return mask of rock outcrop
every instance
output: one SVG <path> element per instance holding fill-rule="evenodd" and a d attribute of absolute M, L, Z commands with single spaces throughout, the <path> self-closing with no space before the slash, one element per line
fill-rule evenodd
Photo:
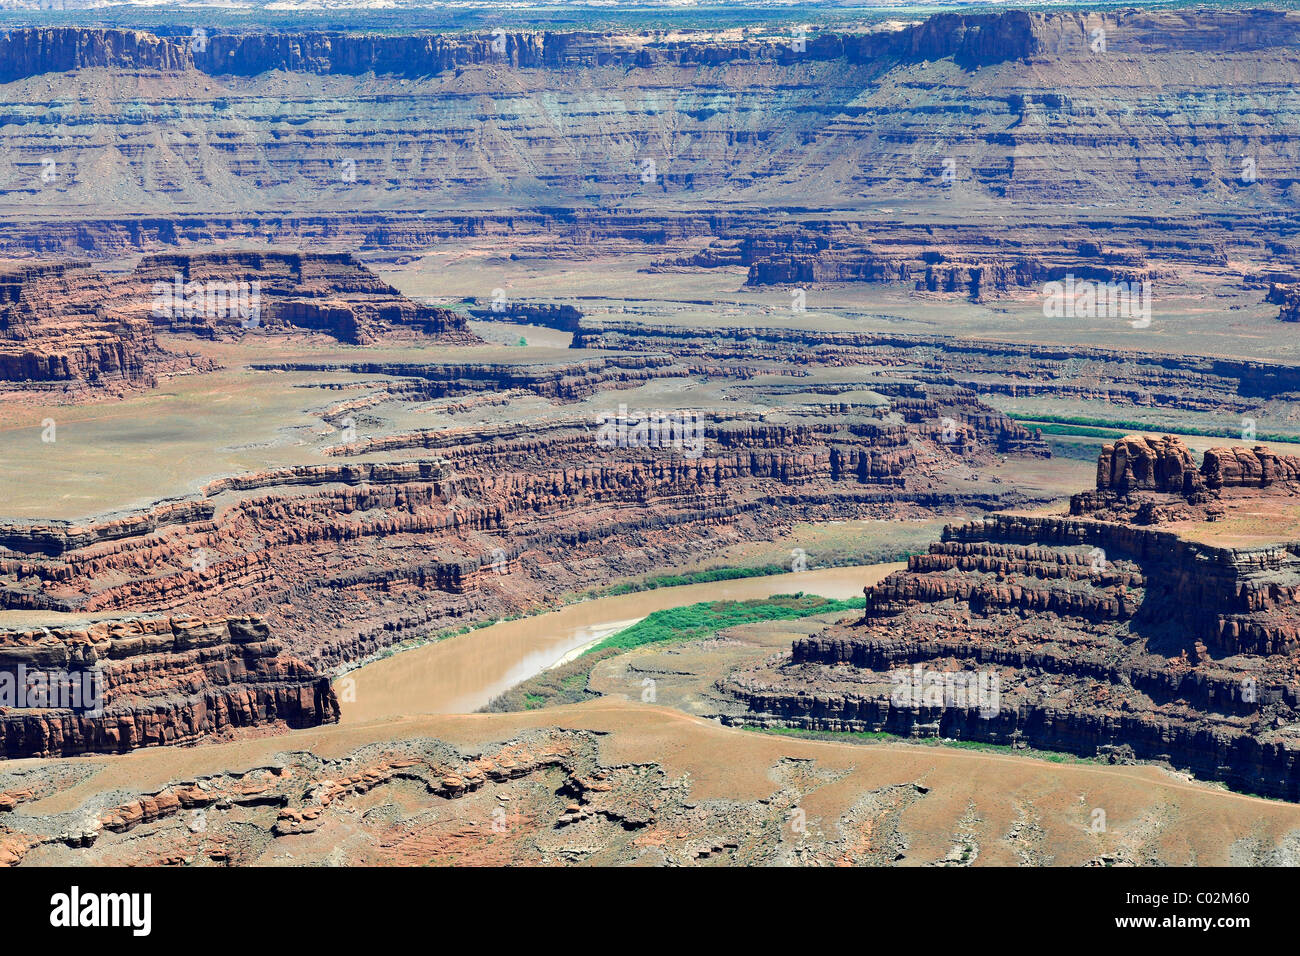
<path fill-rule="evenodd" d="M 1206 449 L 1201 474 L 1206 486 L 1212 490 L 1262 488 L 1278 486 L 1300 493 L 1300 456 L 1278 455 L 1265 446 L 1257 446 L 1251 449 L 1236 447 Z"/>
<path fill-rule="evenodd" d="M 446 342 L 473 343 L 477 338 L 466 330 L 464 317 L 453 311 L 415 303 L 398 292 L 347 253 L 289 253 L 237 252 L 230 253 L 166 254 L 146 256 L 133 271 L 130 282 L 152 296 L 151 316 L 171 332 L 187 332 L 207 337 L 255 327 L 271 331 L 299 329 L 322 332 L 347 343 L 366 344 L 398 334 L 431 337 Z"/>
<path fill-rule="evenodd" d="M 1300 322 L 1300 286 L 1275 284 L 1270 285 L 1267 301 L 1280 306 L 1278 319 L 1283 322 Z"/>
<path fill-rule="evenodd" d="M 95 752 L 123 752 L 142 747 L 189 743 L 254 727 L 302 728 L 338 719 L 339 707 L 328 678 L 284 652 L 260 617 L 205 618 L 136 618 L 0 632 L 0 758 L 64 756 Z"/>
<path fill-rule="evenodd" d="M 1237 788 L 1295 800 L 1300 790 L 1300 543 L 1237 550 L 1188 541 L 1171 532 L 1140 528 L 1124 521 L 1000 515 L 945 530 L 943 540 L 867 591 L 864 618 L 796 641 L 787 661 L 736 675 L 724 687 L 749 706 L 743 722 L 836 731 L 885 731 L 910 736 L 936 736 L 1060 750 L 1110 760 L 1141 759 L 1165 762 Z M 1217 454 L 1196 473 L 1178 440 L 1132 437 L 1105 448 L 1097 482 L 1109 494 L 1177 494 L 1188 475 L 1251 475 L 1252 454 Z M 1240 477 L 1220 486 L 1244 494 L 1261 487 L 1256 478 Z"/>
<path fill-rule="evenodd" d="M 152 385 L 160 373 L 205 367 L 196 357 L 169 353 L 158 344 L 150 321 L 136 312 L 112 309 L 111 302 L 123 293 L 122 284 L 77 263 L 14 267 L 0 274 L 0 383 L 17 383 L 27 388 L 134 388 Z"/>
<path fill-rule="evenodd" d="M 83 263 L 13 267 L 0 275 L 0 382 L 25 389 L 139 388 L 153 385 L 160 375 L 211 367 L 195 356 L 167 351 L 156 341 L 157 330 L 208 338 L 243 334 L 318 331 L 344 342 L 363 344 L 391 338 L 429 338 L 449 343 L 477 342 L 457 312 L 412 302 L 345 253 L 316 254 L 239 252 L 146 256 L 130 274 L 103 273 Z"/>
<path fill-rule="evenodd" d="M 1098 459 L 1097 491 L 1124 494 L 1136 491 L 1150 491 L 1179 494 L 1183 493 L 1188 476 L 1196 470 L 1190 453 L 1180 440 L 1172 436 L 1155 439 L 1139 436 L 1132 436 L 1104 447 Z"/>
<path fill-rule="evenodd" d="M 1263 445 L 1247 448 L 1237 446 L 1206 449 L 1201 467 L 1197 469 L 1188 450 L 1179 438 L 1167 435 L 1157 439 L 1133 435 L 1104 446 L 1099 456 L 1096 489 L 1071 496 L 1071 514 L 1150 523 L 1197 517 L 1213 521 L 1224 514 L 1224 506 L 1260 493 L 1275 496 L 1300 496 L 1300 456 L 1279 455 Z"/>

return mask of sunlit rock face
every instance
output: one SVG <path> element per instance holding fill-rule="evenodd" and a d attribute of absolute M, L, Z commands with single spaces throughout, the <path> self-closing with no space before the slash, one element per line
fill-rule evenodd
<path fill-rule="evenodd" d="M 1135 12 L 1099 14 L 945 14 L 894 31 L 743 40 L 696 34 L 666 41 L 642 34 L 543 33 L 484 36 L 214 33 L 197 49 L 190 39 L 119 30 L 31 29 L 0 33 L 0 99 L 11 123 L 9 168 L 0 170 L 0 187 L 15 201 L 24 197 L 95 223 L 74 238 L 85 247 L 241 229 L 241 220 L 287 208 L 304 217 L 379 209 L 435 210 L 589 206 L 616 199 L 640 205 L 779 202 L 842 206 L 869 199 L 954 197 L 969 201 L 1140 205 L 1177 199 L 1285 204 L 1300 165 L 1295 138 L 1276 134 L 1300 126 L 1290 92 L 1300 81 L 1300 14 L 1263 11 Z M 62 242 L 60 222 L 53 233 L 30 232 L 25 242 Z M 109 225 L 127 214 L 145 217 L 125 233 Z"/>

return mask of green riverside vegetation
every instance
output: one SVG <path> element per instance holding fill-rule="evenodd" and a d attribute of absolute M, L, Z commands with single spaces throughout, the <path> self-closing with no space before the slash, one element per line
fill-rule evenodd
<path fill-rule="evenodd" d="M 1243 440 L 1240 425 L 1204 426 L 1159 424 L 1121 419 L 1103 419 L 1078 416 L 1042 415 L 1025 415 L 1008 413 L 1008 417 L 1020 423 L 1038 428 L 1045 434 L 1111 438 L 1133 433 L 1190 435 L 1200 437 L 1218 437 Z M 1285 443 L 1300 443 L 1300 436 L 1275 433 L 1256 433 L 1255 440 Z"/>
<path fill-rule="evenodd" d="M 1106 762 L 1097 758 L 1080 756 L 1066 752 L 1043 750 L 1035 748 L 1016 748 L 1009 745 L 972 740 L 932 737 L 908 737 L 887 732 L 823 731 L 778 727 L 764 727 L 753 725 L 743 725 L 742 730 L 773 735 L 834 742 L 849 742 L 866 744 L 888 742 L 899 742 L 922 746 L 946 747 L 992 753 L 1012 754 L 1055 763 L 1074 763 L 1097 764 Z"/>
<path fill-rule="evenodd" d="M 641 621 L 597 643 L 574 660 L 541 673 L 508 690 L 488 704 L 484 711 L 501 712 L 536 709 L 540 707 L 579 702 L 599 696 L 587 686 L 592 669 L 601 661 L 648 644 L 703 639 L 731 626 L 766 621 L 799 619 L 818 614 L 860 610 L 864 605 L 864 598 L 841 600 L 800 593 L 753 600 L 705 602 L 653 612 Z"/>
<path fill-rule="evenodd" d="M 627 650 L 647 644 L 667 641 L 700 639 L 732 626 L 772 620 L 790 620 L 817 614 L 862 609 L 865 603 L 863 598 L 839 600 L 800 593 L 791 595 L 775 595 L 767 599 L 707 602 L 653 612 L 643 620 L 605 639 L 591 648 L 587 653 L 594 653 L 609 648 Z"/>
<path fill-rule="evenodd" d="M 640 582 L 629 582 L 614 586 L 600 593 L 604 596 L 612 596 L 662 588 L 693 584 L 767 576 L 788 573 L 791 569 L 781 565 L 770 564 L 754 567 L 723 567 L 679 574 L 655 576 Z"/>

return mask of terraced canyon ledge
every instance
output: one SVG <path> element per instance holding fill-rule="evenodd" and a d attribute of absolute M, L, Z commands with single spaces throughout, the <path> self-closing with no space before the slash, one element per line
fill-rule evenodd
<path fill-rule="evenodd" d="M 1111 866 L 1300 863 L 1300 241 L 1300 12 L 1287 9 L 959 9 L 611 5 L 294 7 L 107 3 L 84 9 L 0 11 L 0 864 L 222 866 L 329 864 Z M 854 577 L 845 596 L 809 568 Z"/>
<path fill-rule="evenodd" d="M 1055 517 L 1001 515 L 945 529 L 943 540 L 878 585 L 867 588 L 863 620 L 831 627 L 796 643 L 787 660 L 730 678 L 726 686 L 750 711 L 728 719 L 768 726 L 956 738 L 1072 752 L 1090 757 L 1159 760 L 1247 791 L 1296 800 L 1299 745 L 1290 730 L 1299 701 L 1294 680 L 1300 646 L 1300 547 L 1293 543 L 1247 548 L 1216 546 L 1185 536 L 1206 521 L 1225 523 L 1259 508 L 1293 507 L 1300 490 L 1300 458 L 1258 450 L 1211 449 L 1199 470 L 1179 439 L 1132 437 L 1105 447 L 1099 461 L 1097 490 L 1073 496 L 1070 515 Z"/>

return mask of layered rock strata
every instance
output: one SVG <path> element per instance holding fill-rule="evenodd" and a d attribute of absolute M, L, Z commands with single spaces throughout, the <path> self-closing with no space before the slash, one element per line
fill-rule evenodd
<path fill-rule="evenodd" d="M 0 525 L 0 606 L 87 612 L 185 611 L 203 615 L 247 611 L 261 613 L 298 653 L 332 666 L 364 657 L 396 641 L 456 628 L 466 621 L 519 612 L 549 598 L 698 558 L 701 550 L 769 535 L 794 521 L 877 516 L 958 508 L 982 509 L 1035 499 L 1000 481 L 976 477 L 995 454 L 1045 455 L 1043 440 L 959 391 L 900 385 L 892 405 L 828 413 L 822 406 L 792 407 L 782 417 L 700 412 L 685 436 L 640 444 L 632 421 L 627 442 L 571 415 L 525 426 L 442 429 L 368 437 L 332 448 L 337 464 L 305 466 L 214 481 L 201 494 L 126 515 L 86 522 L 25 522 Z M 446 394 L 465 394 L 452 382 L 475 383 L 463 367 L 425 367 L 423 382 Z M 573 375 L 533 365 L 534 380 L 545 394 Z M 618 401 L 603 399 L 615 416 Z"/>
<path fill-rule="evenodd" d="M 816 365 L 907 369 L 908 378 L 947 387 L 958 386 L 976 395 L 1043 396 L 1104 401 L 1108 403 L 1219 412 L 1237 417 L 1259 408 L 1265 402 L 1300 400 L 1300 367 L 1280 363 L 1143 351 L 1074 346 L 1040 345 L 908 333 L 827 331 L 735 326 L 700 329 L 682 325 L 659 325 L 620 320 L 586 318 L 574 339 L 575 347 L 659 351 L 675 355 L 680 363 L 707 356 L 716 362 L 780 361 L 793 368 Z"/>
<path fill-rule="evenodd" d="M 1300 800 L 1300 543 L 1237 549 L 1184 540 L 1173 532 L 1090 518 L 999 515 L 944 530 L 943 540 L 867 591 L 863 620 L 837 625 L 795 643 L 785 661 L 735 675 L 723 684 L 750 712 L 734 720 L 771 726 L 954 738 L 1067 751 L 1091 758 L 1156 760 L 1252 792 Z M 1260 462 L 1252 453 L 1215 450 L 1198 472 L 1176 438 L 1131 439 L 1107 448 L 1100 461 L 1098 495 L 1172 495 L 1205 474 L 1225 477 L 1210 494 L 1259 495 L 1260 479 L 1226 462 Z"/>
<path fill-rule="evenodd" d="M 153 324 L 137 310 L 115 309 L 108 305 L 124 292 L 120 283 L 76 263 L 13 267 L 0 274 L 0 382 L 25 388 L 122 389 L 145 387 L 155 384 L 160 373 L 205 367 L 196 357 L 169 353 L 157 343 Z"/>
<path fill-rule="evenodd" d="M 0 632 L 0 758 L 67 756 L 92 752 L 122 752 L 143 747 L 189 743 L 256 727 L 290 728 L 311 726 L 338 719 L 339 706 L 328 679 L 283 650 L 262 618 L 243 616 L 205 619 L 172 617 L 123 619 Z"/>
<path fill-rule="evenodd" d="M 408 299 L 346 253 L 286 253 L 238 252 L 224 253 L 146 255 L 131 275 L 130 284 L 152 296 L 151 317 L 169 330 L 209 337 L 251 328 L 275 331 L 300 329 L 321 332 L 346 343 L 365 344 L 400 335 L 430 337 L 445 342 L 471 343 L 477 339 L 466 330 L 464 317 L 450 310 L 420 304 Z"/>
<path fill-rule="evenodd" d="M 423 338 L 452 343 L 477 342 L 458 312 L 412 302 L 345 253 L 316 254 L 247 252 L 147 256 L 129 274 L 101 272 L 82 262 L 13 267 L 0 274 L 0 381 L 25 390 L 59 388 L 84 391 L 115 386 L 120 390 L 153 386 L 160 375 L 211 367 L 198 357 L 165 349 L 157 342 L 156 330 L 203 337 L 316 330 L 344 342 L 367 344 L 382 338 Z"/>
<path fill-rule="evenodd" d="M 1153 524 L 1175 520 L 1216 520 L 1224 515 L 1225 507 L 1242 500 L 1267 497 L 1289 497 L 1300 495 L 1300 456 L 1279 455 L 1266 446 L 1210 448 L 1205 451 L 1201 466 L 1197 468 L 1187 448 L 1173 435 L 1158 439 L 1132 436 L 1104 446 L 1099 457 L 1096 490 L 1072 495 L 1070 513 Z"/>
<path fill-rule="evenodd" d="M 948 12 L 897 29 L 815 34 L 800 45 L 785 37 L 709 33 L 573 32 L 478 34 L 211 31 L 199 46 L 188 36 L 158 36 L 142 31 L 72 28 L 9 30 L 0 35 L 0 81 L 20 88 L 40 77 L 96 71 L 123 80 L 107 110 L 78 96 L 16 100 L 18 126 L 16 188 L 60 208 L 116 213 L 123 197 L 149 212 L 148 195 L 160 193 L 185 212 L 300 210 L 288 197 L 357 196 L 399 210 L 418 197 L 444 212 L 475 199 L 543 195 L 547 204 L 596 196 L 653 200 L 666 192 L 696 198 L 803 206 L 815 195 L 830 208 L 850 207 L 862 199 L 973 197 L 1096 206 L 1096 198 L 1238 197 L 1267 205 L 1285 202 L 1298 162 L 1294 145 L 1275 131 L 1294 128 L 1295 42 L 1300 20 L 1293 11 Z M 327 91 L 277 102 L 266 79 L 282 72 Z M 139 136 L 139 125 L 181 111 L 194 123 L 153 143 Z M 58 178 L 40 178 L 50 128 L 62 130 Z M 656 176 L 641 181 L 641 144 L 655 144 Z M 1252 174 L 1242 175 L 1242 151 L 1258 150 Z M 962 115 L 936 136 L 935 116 Z M 121 188 L 103 189 L 106 166 Z M 109 151 L 92 129 L 110 129 Z"/>

